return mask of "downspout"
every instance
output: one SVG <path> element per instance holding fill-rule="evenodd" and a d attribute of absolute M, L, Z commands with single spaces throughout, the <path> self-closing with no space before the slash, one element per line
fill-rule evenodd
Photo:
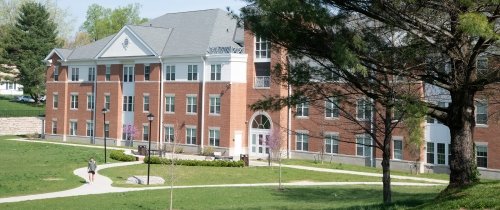
<path fill-rule="evenodd" d="M 96 125 L 97 125 L 96 118 L 96 112 L 97 106 L 96 108 L 96 104 L 97 84 L 97 62 L 98 61 L 94 60 L 94 78 L 93 93 L 92 98 L 93 96 L 93 111 L 92 109 L 93 115 L 92 117 L 93 127 L 92 144 L 96 144 L 96 142 L 95 137 L 97 128 Z M 103 135 L 104 137 L 104 132 Z"/>
<path fill-rule="evenodd" d="M 158 136 L 159 142 L 159 148 L 156 149 L 160 150 L 163 148 L 164 138 L 162 138 L 163 128 L 162 130 L 163 120 L 163 106 L 164 102 L 163 91 L 163 74 L 162 72 L 163 68 L 163 64 L 162 57 L 160 56 L 158 56 L 160 64 L 160 82 L 159 80 L 160 86 L 159 97 L 160 101 L 159 108 L 159 112 L 158 116 L 160 117 L 158 129 L 159 131 L 158 130 L 159 138 Z"/>
<path fill-rule="evenodd" d="M 202 91 L 201 102 L 202 100 L 201 107 L 202 107 L 201 112 L 201 130 L 200 145 L 201 151 L 199 152 L 203 152 L 204 146 L 204 136 L 205 118 L 205 99 L 204 101 L 205 95 L 205 87 L 206 83 L 205 79 L 206 61 L 202 55 L 201 58 L 201 59 L 203 63 L 203 73 L 201 78 L 202 80 Z"/>

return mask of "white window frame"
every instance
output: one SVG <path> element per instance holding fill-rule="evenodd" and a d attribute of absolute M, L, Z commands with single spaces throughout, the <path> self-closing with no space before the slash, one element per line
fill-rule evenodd
<path fill-rule="evenodd" d="M 186 144 L 195 145 L 196 145 L 197 137 L 197 131 L 196 126 L 186 126 Z"/>
<path fill-rule="evenodd" d="M 367 134 L 363 134 L 365 135 L 356 135 L 356 156 L 369 157 L 372 155 L 372 147 L 369 145 L 372 145 L 372 140 L 370 136 Z M 360 154 L 360 149 L 361 151 L 362 154 Z"/>
<path fill-rule="evenodd" d="M 271 50 L 271 45 L 269 41 L 265 39 L 260 36 L 255 36 L 255 48 L 254 52 L 255 58 L 257 61 L 261 60 L 261 62 L 266 61 L 270 61 L 271 55 L 270 48 Z"/>
<path fill-rule="evenodd" d="M 435 153 L 435 149 L 436 147 L 434 142 L 426 142 L 426 159 L 427 159 L 426 163 L 430 164 L 434 164 L 436 163 L 435 159 L 436 157 Z"/>
<path fill-rule="evenodd" d="M 325 133 L 324 139 L 325 145 L 325 153 L 334 154 L 338 154 L 339 152 L 339 134 L 337 133 Z"/>
<path fill-rule="evenodd" d="M 356 105 L 356 118 L 361 121 L 366 121 L 371 120 L 371 118 L 373 114 L 372 112 L 373 112 L 372 104 L 369 99 L 363 98 L 362 99 L 358 99 Z"/>
<path fill-rule="evenodd" d="M 144 81 L 150 81 L 151 73 L 150 65 L 144 65 Z"/>
<path fill-rule="evenodd" d="M 51 134 L 57 134 L 58 125 L 57 124 L 57 120 L 52 120 L 51 127 Z"/>
<path fill-rule="evenodd" d="M 70 109 L 73 110 L 77 110 L 78 108 L 78 94 L 76 93 L 71 93 L 70 98 Z"/>
<path fill-rule="evenodd" d="M 393 159 L 399 160 L 403 160 L 403 139 L 401 138 L 394 138 L 393 141 Z M 396 145 L 397 142 L 400 146 L 401 147 L 397 147 L 397 143 Z"/>
<path fill-rule="evenodd" d="M 69 131 L 69 135 L 72 136 L 76 136 L 77 134 L 77 126 L 78 128 L 77 124 L 78 124 L 76 120 L 71 120 L 69 124 L 70 128 Z"/>
<path fill-rule="evenodd" d="M 222 70 L 222 64 L 213 64 L 211 65 L 210 80 L 213 81 L 219 81 L 221 80 Z"/>
<path fill-rule="evenodd" d="M 219 147 L 220 145 L 220 128 L 209 128 L 209 144 L 210 146 L 214 146 Z"/>
<path fill-rule="evenodd" d="M 135 70 L 134 66 L 123 66 L 123 82 L 134 82 L 135 80 Z"/>
<path fill-rule="evenodd" d="M 133 112 L 134 110 L 134 96 L 123 96 L 123 111 L 129 112 Z"/>
<path fill-rule="evenodd" d="M 110 110 L 110 106 L 111 98 L 109 93 L 108 93 L 104 95 L 104 108 L 107 108 L 105 109 Z"/>
<path fill-rule="evenodd" d="M 340 109 L 339 111 L 338 102 L 339 104 L 338 98 L 334 97 L 332 97 L 325 101 L 325 118 L 330 119 L 338 119 L 340 114 Z"/>
<path fill-rule="evenodd" d="M 209 114 L 214 115 L 220 115 L 221 109 L 221 99 L 220 95 L 210 95 L 209 98 Z"/>
<path fill-rule="evenodd" d="M 197 95 L 187 95 L 186 98 L 186 113 L 189 114 L 197 114 Z"/>
<path fill-rule="evenodd" d="M 105 81 L 110 81 L 111 79 L 111 67 L 108 65 L 106 65 L 105 74 Z"/>
<path fill-rule="evenodd" d="M 476 125 L 485 126 L 489 125 L 488 124 L 488 100 L 484 99 L 483 100 L 479 100 L 475 101 L 475 115 Z M 481 116 L 486 120 L 482 121 L 478 121 L 479 116 Z M 484 106 L 481 106 L 482 105 Z"/>
<path fill-rule="evenodd" d="M 110 126 L 109 128 L 110 124 L 109 121 L 106 121 L 104 124 L 104 136 L 107 138 L 109 138 L 109 132 Z"/>
<path fill-rule="evenodd" d="M 309 102 L 307 101 L 305 101 L 296 105 L 296 117 L 302 118 L 310 116 L 309 115 Z"/>
<path fill-rule="evenodd" d="M 147 95 L 143 95 L 143 112 L 147 113 L 148 112 L 150 111 L 150 99 L 149 94 L 145 94 Z"/>
<path fill-rule="evenodd" d="M 54 67 L 54 81 L 59 81 L 59 67 L 60 66 L 56 65 Z"/>
<path fill-rule="evenodd" d="M 307 131 L 296 131 L 296 150 L 299 151 L 308 151 L 308 148 L 309 136 Z"/>
<path fill-rule="evenodd" d="M 94 126 L 93 121 L 90 120 L 86 122 L 86 136 L 91 137 L 94 135 Z"/>
<path fill-rule="evenodd" d="M 95 81 L 96 77 L 96 68 L 94 67 L 89 67 L 88 70 L 88 81 Z"/>
<path fill-rule="evenodd" d="M 53 104 L 52 102 L 53 106 L 53 109 L 57 110 L 58 109 L 59 97 L 58 93 L 54 93 L 53 96 Z"/>
<path fill-rule="evenodd" d="M 79 81 L 79 68 L 73 67 L 71 69 L 71 81 L 75 82 L 78 81 Z"/>
<path fill-rule="evenodd" d="M 174 81 L 176 80 L 175 75 L 176 74 L 175 69 L 175 65 L 167 65 L 165 68 L 165 80 L 168 81 Z"/>
<path fill-rule="evenodd" d="M 175 135 L 174 126 L 169 124 L 168 124 L 164 126 L 164 142 L 171 143 L 173 143 L 175 140 Z"/>
<path fill-rule="evenodd" d="M 198 65 L 188 65 L 188 81 L 197 81 L 198 79 L 198 71 L 197 69 Z"/>
<path fill-rule="evenodd" d="M 479 141 L 476 145 L 476 162 L 479 163 L 479 158 L 484 158 L 485 160 L 485 166 L 481 166 L 478 164 L 477 163 L 477 167 L 482 168 L 487 168 L 488 166 L 488 145 L 483 143 L 479 143 Z M 486 150 L 484 151 L 480 151 L 480 148 L 484 148 Z"/>
<path fill-rule="evenodd" d="M 92 93 L 87 93 L 87 110 L 93 110 L 94 108 L 94 97 Z"/>
<path fill-rule="evenodd" d="M 441 165 L 445 165 L 446 163 L 446 159 L 447 155 L 446 150 L 446 144 L 444 143 L 436 143 L 436 164 Z M 439 150 L 440 146 L 442 146 L 443 150 L 441 154 Z M 440 162 L 440 157 L 442 157 L 442 162 Z"/>
<path fill-rule="evenodd" d="M 146 123 L 142 125 L 142 140 L 145 141 L 149 141 L 150 139 L 149 129 L 149 125 Z"/>
<path fill-rule="evenodd" d="M 171 94 L 167 94 L 165 97 L 165 112 L 168 113 L 175 113 L 175 95 Z"/>

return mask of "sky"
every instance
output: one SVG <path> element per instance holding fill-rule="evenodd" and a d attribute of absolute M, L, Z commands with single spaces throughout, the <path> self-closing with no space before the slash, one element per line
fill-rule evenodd
<path fill-rule="evenodd" d="M 180 12 L 199 10 L 219 8 L 225 10 L 228 6 L 234 11 L 239 11 L 240 8 L 247 4 L 242 0 L 54 0 L 61 9 L 66 9 L 71 16 L 67 18 L 71 21 L 73 30 L 71 34 L 74 34 L 78 30 L 85 20 L 88 7 L 92 4 L 98 4 L 104 7 L 113 9 L 119 7 L 123 7 L 129 4 L 138 3 L 142 5 L 140 12 L 140 17 L 152 19 L 167 13 Z"/>

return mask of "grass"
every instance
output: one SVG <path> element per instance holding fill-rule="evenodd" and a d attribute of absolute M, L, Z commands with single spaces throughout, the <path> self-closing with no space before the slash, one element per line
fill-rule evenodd
<path fill-rule="evenodd" d="M 500 181 L 482 181 L 472 186 L 470 186 L 462 189 L 448 190 L 442 192 L 435 200 L 426 203 L 415 208 L 416 209 L 500 209 Z"/>
<path fill-rule="evenodd" d="M 264 187 L 210 188 L 175 189 L 173 207 L 177 209 L 401 209 L 414 207 L 430 201 L 444 188 L 440 187 L 393 187 L 393 196 L 394 204 L 390 206 L 381 205 L 382 190 L 380 186 L 336 186 L 334 187 L 291 187 L 279 192 L 276 188 Z M 105 194 L 51 199 L 13 203 L 0 204 L 0 209 L 119 209 L 168 209 L 169 199 L 169 190 L 150 190 L 135 192 Z"/>
<path fill-rule="evenodd" d="M 322 168 L 326 168 L 344 170 L 358 171 L 361 172 L 382 173 L 382 168 L 364 167 L 366 166 L 351 165 L 347 164 L 337 163 L 326 161 L 325 160 L 323 164 L 314 162 L 313 160 L 307 160 L 292 159 L 288 160 L 283 160 L 282 164 L 308 166 Z M 391 175 L 411 176 L 415 177 L 428 178 L 444 180 L 449 180 L 449 175 L 447 174 L 423 173 L 421 174 L 412 174 L 408 172 L 404 172 L 395 170 L 391 170 Z"/>
<path fill-rule="evenodd" d="M 174 181 L 176 186 L 185 185 L 223 184 L 252 183 L 274 183 L 278 182 L 278 168 L 260 167 L 228 168 L 224 167 L 183 166 L 176 166 L 174 168 L 176 177 Z M 351 182 L 355 181 L 366 182 L 380 182 L 382 178 L 365 176 L 319 172 L 295 169 L 287 168 L 283 168 L 282 176 L 284 182 L 314 181 L 321 182 Z M 137 185 L 126 184 L 127 178 L 136 175 L 147 175 L 147 164 L 135 165 L 111 168 L 101 170 L 100 174 L 104 175 L 112 179 L 114 186 L 125 187 L 137 187 Z M 170 185 L 170 167 L 165 165 L 151 164 L 151 176 L 160 176 L 166 181 L 165 185 Z M 402 181 L 394 179 L 393 181 Z M 409 181 L 410 182 L 419 182 L 417 181 Z M 138 186 L 143 188 L 143 185 Z M 406 182 L 409 180 L 403 180 Z"/>
<path fill-rule="evenodd" d="M 12 96 L 0 96 L 0 117 L 18 117 L 37 116 L 44 113 L 45 111 L 45 104 L 23 103 L 13 101 L 14 97 Z"/>
<path fill-rule="evenodd" d="M 4 140 L 10 138 L 18 138 L 15 136 L 0 136 L 0 197 L 8 197 L 12 196 L 50 192 L 64 190 L 80 186 L 84 180 L 74 175 L 73 172 L 76 168 L 86 167 L 87 161 L 90 157 L 95 157 L 98 163 L 103 163 L 104 153 L 102 149 L 86 148 L 60 145 L 14 141 Z"/>

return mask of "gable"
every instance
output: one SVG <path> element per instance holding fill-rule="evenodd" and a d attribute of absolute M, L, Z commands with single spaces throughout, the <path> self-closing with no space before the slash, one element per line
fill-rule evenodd
<path fill-rule="evenodd" d="M 102 58 L 111 57 L 125 57 L 146 56 L 154 56 L 155 54 L 151 49 L 130 30 L 128 28 L 124 28 L 121 32 L 119 32 L 103 50 L 98 57 Z"/>

